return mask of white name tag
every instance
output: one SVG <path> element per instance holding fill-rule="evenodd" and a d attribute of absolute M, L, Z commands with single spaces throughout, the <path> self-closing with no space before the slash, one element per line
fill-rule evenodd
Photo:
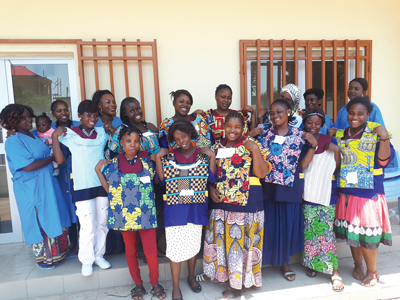
<path fill-rule="evenodd" d="M 285 137 L 283 136 L 275 135 L 274 142 L 275 143 L 279 144 L 283 144 L 285 141 Z"/>
<path fill-rule="evenodd" d="M 192 190 L 181 190 L 180 195 L 181 196 L 192 196 L 194 195 L 194 191 Z"/>
<path fill-rule="evenodd" d="M 146 137 L 149 136 L 153 135 L 155 133 L 149 132 L 148 131 L 143 133 L 142 132 L 142 136 Z"/>
<path fill-rule="evenodd" d="M 349 172 L 347 175 L 346 180 L 348 184 L 358 184 L 358 181 L 357 172 Z"/>
<path fill-rule="evenodd" d="M 195 129 L 198 133 L 200 130 L 199 125 L 195 125 Z"/>
<path fill-rule="evenodd" d="M 151 181 L 151 180 L 150 176 L 144 176 L 146 177 L 142 177 L 141 176 L 140 181 L 145 184 L 147 183 L 150 183 Z"/>
<path fill-rule="evenodd" d="M 235 149 L 233 148 L 222 148 L 218 149 L 218 150 L 216 158 L 227 158 L 232 157 L 235 152 Z"/>

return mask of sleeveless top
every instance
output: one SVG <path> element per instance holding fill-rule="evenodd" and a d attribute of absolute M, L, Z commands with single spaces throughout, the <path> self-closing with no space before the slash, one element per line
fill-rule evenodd
<path fill-rule="evenodd" d="M 219 141 L 210 148 L 216 153 L 217 173 L 217 179 L 216 188 L 219 192 L 223 202 L 242 206 L 246 206 L 248 202 L 249 188 L 250 184 L 260 185 L 260 179 L 256 177 L 251 177 L 252 153 L 245 148 L 244 144 L 247 140 L 251 140 L 259 146 L 262 155 L 265 161 L 267 162 L 268 150 L 263 148 L 260 143 L 249 137 L 243 137 L 232 147 L 227 147 L 222 144 L 226 144 L 226 139 Z"/>
<path fill-rule="evenodd" d="M 291 126 L 288 132 L 285 136 L 279 136 L 274 131 L 275 127 L 271 124 L 266 124 L 261 135 L 257 138 L 263 147 L 270 150 L 270 154 L 268 156 L 268 161 L 270 161 L 272 165 L 272 170 L 265 178 L 265 182 L 286 186 L 293 187 L 293 183 L 295 179 L 297 166 L 302 148 L 305 143 L 302 137 L 304 132 L 295 127 Z"/>
<path fill-rule="evenodd" d="M 166 186 L 166 193 L 164 199 L 168 205 L 199 203 L 205 203 L 208 196 L 207 188 L 207 184 L 209 173 L 209 161 L 207 155 L 197 155 L 196 162 L 192 164 L 184 165 L 177 164 L 173 151 L 165 157 L 161 158 L 164 174 L 164 178 Z"/>
<path fill-rule="evenodd" d="M 156 208 L 154 195 L 153 180 L 155 173 L 155 169 L 154 162 L 150 158 L 147 152 L 142 152 L 138 157 L 136 164 L 141 164 L 142 170 L 138 173 L 122 173 L 119 164 L 121 160 L 126 159 L 122 153 L 114 158 L 110 164 L 106 165 L 102 171 L 109 185 L 109 192 L 108 197 L 109 201 L 108 218 L 108 228 L 122 231 L 143 230 L 157 227 Z"/>
<path fill-rule="evenodd" d="M 336 136 L 337 143 L 341 150 L 341 157 L 342 155 L 341 164 L 340 175 L 337 180 L 338 180 L 338 188 L 349 188 L 370 189 L 374 189 L 374 175 L 379 175 L 383 173 L 382 168 L 374 169 L 376 146 L 380 139 L 378 135 L 372 132 L 374 128 L 382 125 L 372 122 L 367 122 L 360 139 L 348 138 L 350 139 L 344 139 L 345 135 L 345 130 L 349 130 L 348 128 L 339 130 L 337 131 Z M 389 132 L 389 138 L 391 135 Z"/>

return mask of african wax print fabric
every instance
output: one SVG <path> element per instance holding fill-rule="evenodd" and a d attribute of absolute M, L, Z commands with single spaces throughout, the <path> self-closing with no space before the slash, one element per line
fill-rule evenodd
<path fill-rule="evenodd" d="M 147 151 L 151 154 L 156 153 L 158 152 L 160 148 L 157 134 L 148 129 L 147 132 L 142 133 L 142 135 L 140 143 L 140 151 Z M 128 127 L 128 125 L 124 124 L 117 127 L 111 139 L 109 139 L 108 144 L 107 143 L 109 149 L 115 153 L 119 153 L 117 154 L 123 153 L 123 151 L 119 141 L 119 135 L 121 131 L 124 127 Z"/>
<path fill-rule="evenodd" d="M 341 157 L 342 155 L 341 164 L 340 175 L 337 180 L 338 180 L 338 188 L 349 188 L 370 189 L 374 189 L 374 175 L 382 175 L 382 168 L 374 170 L 376 144 L 380 141 L 379 136 L 375 133 L 373 133 L 373 129 L 382 125 L 368 121 L 360 139 L 344 139 L 345 134 L 344 130 L 337 130 L 336 137 L 337 143 L 341 150 Z"/>
<path fill-rule="evenodd" d="M 264 233 L 264 212 L 260 211 L 253 213 L 230 212 L 218 209 L 214 209 L 210 211 L 209 224 L 206 229 L 205 234 L 203 261 L 203 271 L 207 276 L 216 278 L 220 282 L 225 282 L 229 280 L 229 286 L 235 289 L 249 288 L 253 286 L 258 287 L 262 287 L 262 276 L 261 272 L 262 254 L 262 249 Z"/>
<path fill-rule="evenodd" d="M 288 84 L 281 88 L 281 95 L 284 91 L 285 92 L 289 93 L 291 97 L 295 107 L 300 104 L 300 101 L 302 97 L 302 93 L 299 87 L 291 83 Z"/>
<path fill-rule="evenodd" d="M 186 164 L 182 165 L 177 163 L 172 151 L 168 156 L 162 157 L 161 161 L 163 166 L 164 178 L 166 185 L 166 201 L 168 205 L 181 204 L 202 203 L 206 203 L 207 191 L 207 186 L 209 165 L 209 161 L 207 155 L 197 155 L 196 162 L 192 164 Z"/>
<path fill-rule="evenodd" d="M 304 251 L 301 257 L 304 266 L 319 272 L 328 274 L 332 274 L 334 269 L 338 269 L 338 263 L 336 239 L 333 230 L 336 204 L 328 206 L 316 206 L 304 204 L 303 206 L 304 220 Z"/>
<path fill-rule="evenodd" d="M 334 228 L 337 238 L 346 240 L 347 245 L 355 247 L 362 247 L 373 250 L 378 248 L 380 243 L 390 246 L 392 245 L 392 238 L 391 227 L 386 199 L 384 195 L 380 194 L 377 199 L 369 199 L 351 195 L 347 195 L 340 193 L 339 196 L 335 217 L 335 226 Z"/>
<path fill-rule="evenodd" d="M 201 117 L 196 114 L 193 114 L 194 120 L 191 122 L 195 128 L 198 134 L 198 139 L 192 141 L 192 146 L 201 148 L 203 147 L 210 148 L 212 144 L 211 141 L 211 133 L 210 129 L 208 125 Z M 169 128 L 174 122 L 173 118 L 166 118 L 161 124 L 159 130 L 159 139 L 166 139 L 168 135 Z M 178 148 L 174 141 L 168 143 L 169 152 L 173 149 Z"/>
<path fill-rule="evenodd" d="M 201 246 L 202 230 L 203 226 L 190 223 L 186 225 L 180 226 L 173 226 L 165 227 L 166 245 L 166 257 L 175 262 L 180 262 L 185 261 L 193 257 L 199 253 Z"/>
<path fill-rule="evenodd" d="M 220 194 L 223 202 L 230 203 L 242 206 L 246 206 L 248 201 L 249 188 L 250 182 L 250 169 L 252 161 L 252 155 L 250 151 L 245 148 L 244 143 L 248 140 L 250 140 L 257 144 L 265 161 L 269 164 L 267 158 L 269 154 L 268 150 L 262 147 L 262 145 L 252 138 L 248 137 L 243 139 L 232 147 L 226 147 L 220 141 L 213 145 L 211 149 L 216 152 L 217 174 L 217 179 L 216 188 Z M 232 155 L 228 157 L 218 157 L 218 152 L 224 149 L 232 149 Z"/>
<path fill-rule="evenodd" d="M 58 236 L 54 238 L 49 238 L 42 228 L 39 223 L 40 231 L 43 237 L 43 241 L 40 243 L 33 244 L 33 251 L 35 258 L 37 264 L 52 264 L 56 262 L 61 261 L 68 253 L 68 231 L 64 227 L 62 235 Z"/>
<path fill-rule="evenodd" d="M 215 110 L 211 109 L 205 112 L 205 116 L 204 117 L 211 130 L 214 140 L 214 141 L 218 141 L 225 137 L 225 132 L 224 125 L 226 116 L 220 116 Z M 247 136 L 249 129 L 249 124 L 250 122 L 248 114 L 244 114 L 242 110 L 238 111 L 236 111 L 242 115 L 245 122 L 245 124 L 242 135 Z M 229 110 L 229 112 L 235 112 L 235 110 Z"/>
<path fill-rule="evenodd" d="M 151 161 L 149 156 L 139 157 L 138 163 L 142 164 L 142 171 L 138 173 L 121 173 L 118 164 L 119 158 L 115 157 L 110 164 L 106 165 L 103 171 L 109 185 L 109 190 L 108 197 L 109 201 L 108 216 L 108 228 L 121 231 L 136 230 L 143 230 L 157 227 L 156 209 L 154 196 L 153 179 L 155 175 L 155 166 L 153 161 Z"/>
<path fill-rule="evenodd" d="M 305 143 L 302 137 L 304 132 L 295 127 L 291 126 L 288 132 L 285 136 L 280 136 L 275 133 L 273 124 L 267 124 L 264 126 L 263 133 L 258 138 L 258 140 L 262 146 L 270 151 L 268 158 L 272 165 L 272 170 L 265 178 L 265 182 L 292 187 L 295 178 L 296 170 L 302 148 Z"/>

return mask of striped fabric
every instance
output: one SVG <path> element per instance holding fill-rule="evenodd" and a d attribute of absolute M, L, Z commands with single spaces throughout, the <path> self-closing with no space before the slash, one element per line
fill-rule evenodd
<path fill-rule="evenodd" d="M 336 165 L 334 157 L 334 153 L 330 151 L 324 151 L 323 153 L 315 155 L 309 165 L 304 171 L 305 177 L 303 199 L 310 202 L 326 206 L 329 206 L 331 198 L 332 180 L 332 175 L 335 169 Z"/>

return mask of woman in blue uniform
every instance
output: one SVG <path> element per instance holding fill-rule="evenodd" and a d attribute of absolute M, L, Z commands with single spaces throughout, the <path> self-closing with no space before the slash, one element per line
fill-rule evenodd
<path fill-rule="evenodd" d="M 36 265 L 43 270 L 54 269 L 54 263 L 63 259 L 67 255 L 68 241 L 67 231 L 65 228 L 71 225 L 66 202 L 60 190 L 57 180 L 52 175 L 54 157 L 50 155 L 50 148 L 35 135 L 31 133 L 33 112 L 30 107 L 19 104 L 10 104 L 0 112 L 1 125 L 8 130 L 15 130 L 18 134 L 9 137 L 5 144 L 8 165 L 13 178 L 13 187 L 26 244 L 33 244 L 33 250 L 36 260 Z"/>

